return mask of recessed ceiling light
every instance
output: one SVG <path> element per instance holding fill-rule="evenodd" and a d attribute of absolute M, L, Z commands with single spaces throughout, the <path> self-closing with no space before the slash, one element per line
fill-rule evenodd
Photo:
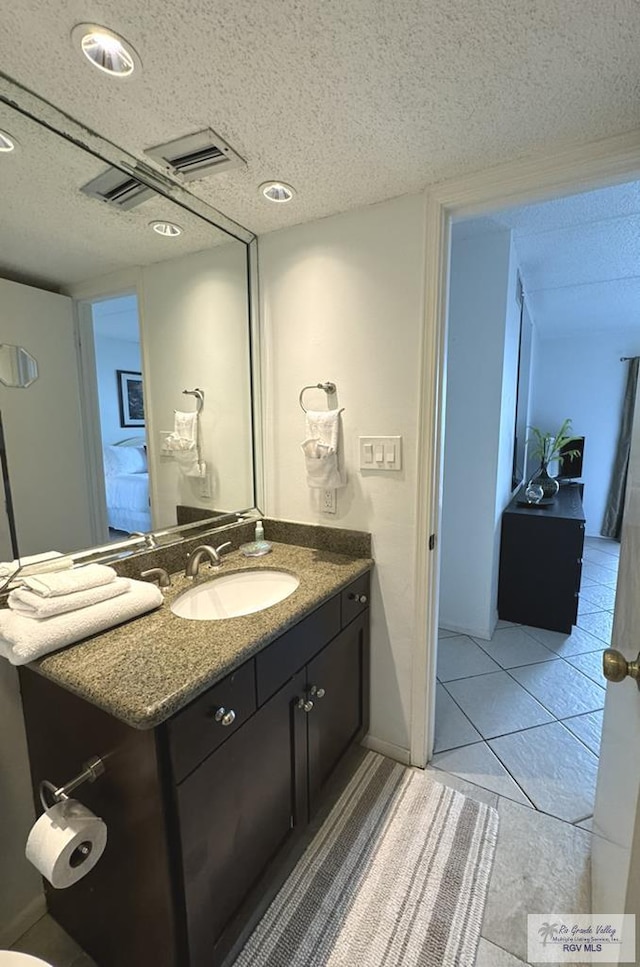
<path fill-rule="evenodd" d="M 15 148 L 17 143 L 16 140 L 5 131 L 0 130 L 0 153 L 7 153 L 12 152 Z"/>
<path fill-rule="evenodd" d="M 141 62 L 139 56 L 129 42 L 108 28 L 93 24 L 79 24 L 74 27 L 71 35 L 74 43 L 93 66 L 112 77 L 125 78 L 130 77 L 136 68 L 141 68 Z"/>
<path fill-rule="evenodd" d="M 164 237 L 176 237 L 182 234 L 183 229 L 175 223 L 166 221 L 153 221 L 148 224 L 158 234 Z"/>
<path fill-rule="evenodd" d="M 265 198 L 276 203 L 284 203 L 292 200 L 295 192 L 291 186 L 281 182 L 273 181 L 260 184 L 260 189 Z"/>

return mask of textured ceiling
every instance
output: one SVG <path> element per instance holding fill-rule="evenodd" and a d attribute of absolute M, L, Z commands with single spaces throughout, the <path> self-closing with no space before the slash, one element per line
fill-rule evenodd
<path fill-rule="evenodd" d="M 104 162 L 7 106 L 0 103 L 0 129 L 7 129 L 20 142 L 17 150 L 0 156 L 2 203 L 0 242 L 0 276 L 58 290 L 79 282 L 137 265 L 145 265 L 198 251 L 230 241 L 229 236 L 171 201 L 156 195 L 130 211 L 120 211 L 81 193 L 79 189 L 107 167 Z M 167 219 L 178 223 L 185 231 L 178 238 L 165 238 L 150 230 L 149 222 L 155 219 Z"/>
<path fill-rule="evenodd" d="M 508 228 L 512 230 L 527 301 L 536 327 L 544 336 L 557 336 L 580 332 L 640 329 L 640 181 L 576 195 L 548 202 L 501 211 L 491 216 L 460 222 L 456 227 L 456 237 L 468 237 Z"/>
<path fill-rule="evenodd" d="M 207 126 L 215 128 L 247 161 L 247 166 L 189 186 L 191 190 L 245 226 L 260 233 L 422 188 L 428 183 L 563 143 L 580 142 L 640 127 L 640 4 L 635 0 L 400 0 L 388 4 L 375 0 L 215 0 L 109 0 L 22 0 L 4 6 L 0 31 L 0 61 L 4 72 L 92 128 L 140 157 L 145 148 Z M 70 29 L 83 20 L 104 23 L 127 37 L 143 59 L 143 72 L 127 81 L 115 81 L 91 68 L 71 47 Z M 275 206 L 257 196 L 258 184 L 274 177 L 293 183 L 299 194 L 288 206 Z"/>

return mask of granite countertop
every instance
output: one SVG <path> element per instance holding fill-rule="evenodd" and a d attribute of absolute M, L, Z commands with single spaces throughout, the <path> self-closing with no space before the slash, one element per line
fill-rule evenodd
<path fill-rule="evenodd" d="M 236 551 L 224 556 L 224 566 L 215 572 L 203 561 L 197 581 L 186 579 L 181 572 L 172 576 L 172 587 L 165 590 L 163 605 L 158 609 L 36 661 L 29 666 L 49 679 L 106 711 L 130 726 L 140 729 L 153 728 L 172 716 L 209 687 L 223 678 L 342 588 L 367 571 L 374 564 L 369 557 L 352 557 L 322 549 L 273 543 L 273 552 L 263 557 L 248 559 Z M 259 569 L 279 569 L 291 572 L 301 580 L 298 589 L 282 602 L 254 614 L 222 620 L 202 621 L 179 618 L 170 611 L 170 604 L 182 591 L 236 570 Z"/>

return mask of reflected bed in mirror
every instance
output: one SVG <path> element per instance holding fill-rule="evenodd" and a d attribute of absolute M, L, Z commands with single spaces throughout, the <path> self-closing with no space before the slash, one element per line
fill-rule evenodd
<path fill-rule="evenodd" d="M 191 508 L 206 519 L 255 507 L 249 278 L 247 232 L 236 237 L 202 214 L 203 205 L 178 186 L 169 185 L 171 199 L 158 190 L 146 190 L 135 198 L 135 180 L 123 169 L 111 167 L 113 178 L 134 183 L 123 204 L 99 199 L 82 190 L 110 167 L 108 154 L 85 149 L 10 105 L 0 102 L 0 127 L 15 134 L 21 149 L 2 158 L 2 230 L 0 238 L 0 384 L 0 403 L 19 557 L 51 550 L 65 553 L 114 543 L 120 549 L 131 532 L 166 532 L 179 523 L 178 507 Z M 5 520 L 0 527 L 0 561 L 14 558 Z M 180 234 L 161 235 L 152 227 L 159 222 L 179 225 Z M 183 392 L 200 387 L 205 401 L 199 414 L 196 398 Z M 24 378 L 12 383 L 10 378 L 18 366 Z M 26 373 L 25 359 L 38 360 Z M 139 537 L 132 547 L 150 545 Z"/>

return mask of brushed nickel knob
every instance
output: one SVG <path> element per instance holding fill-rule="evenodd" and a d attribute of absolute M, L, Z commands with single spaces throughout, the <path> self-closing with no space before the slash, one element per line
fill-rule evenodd
<path fill-rule="evenodd" d="M 313 697 L 322 698 L 324 697 L 326 693 L 324 688 L 316 686 L 317 685 L 313 685 L 308 688 L 308 694 Z"/>
<path fill-rule="evenodd" d="M 297 703 L 297 708 L 302 710 L 306 713 L 308 713 L 312 710 L 314 706 L 314 702 L 308 699 L 300 698 Z"/>
<path fill-rule="evenodd" d="M 606 649 L 603 653 L 603 674 L 608 681 L 615 682 L 621 682 L 628 676 L 634 678 L 640 689 L 640 652 L 635 661 L 628 662 L 622 654 L 617 649 Z"/>
<path fill-rule="evenodd" d="M 321 699 L 325 696 L 326 692 L 324 688 L 321 687 L 317 689 L 316 693 L 317 699 Z"/>
<path fill-rule="evenodd" d="M 214 716 L 215 721 L 226 727 L 230 726 L 236 720 L 236 714 L 234 710 L 228 710 L 223 707 L 220 707 L 215 711 Z"/>
<path fill-rule="evenodd" d="M 351 592 L 348 597 L 357 603 L 366 604 L 368 599 L 366 595 L 353 592 Z"/>

